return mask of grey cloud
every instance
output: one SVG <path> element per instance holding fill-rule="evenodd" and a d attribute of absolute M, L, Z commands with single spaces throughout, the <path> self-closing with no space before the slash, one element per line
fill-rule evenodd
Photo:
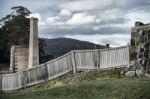
<path fill-rule="evenodd" d="M 66 2 L 62 4 L 58 5 L 58 8 L 61 8 L 66 6 L 67 9 L 68 5 L 71 5 L 71 3 L 73 7 L 73 4 L 77 4 L 77 3 L 82 5 L 83 3 L 85 6 L 85 2 L 89 2 L 89 1 L 96 2 L 92 4 L 96 4 L 98 5 L 93 8 L 91 10 L 90 8 L 88 9 L 83 8 L 82 10 L 82 8 L 80 9 L 76 7 L 74 7 L 74 11 L 86 11 L 90 10 L 88 11 L 93 10 L 101 10 L 101 11 L 109 9 L 119 9 L 126 10 L 130 10 L 134 8 L 134 9 L 137 8 L 143 7 L 150 4 L 149 0 L 87 0 L 87 1 L 85 0 L 78 0 L 74 1 L 71 1 L 66 3 Z M 90 7 L 92 5 L 86 5 Z M 100 6 L 102 5 L 103 7 Z M 106 3 L 107 1 L 107 5 Z"/>
<path fill-rule="evenodd" d="M 142 11 L 144 12 L 143 15 L 144 16 L 144 13 L 149 13 L 150 5 L 150 0 L 108 0 L 111 1 L 107 6 L 107 4 L 106 0 L 13 0 L 1 0 L 0 3 L 0 12 L 2 12 L 0 15 L 0 17 L 5 16 L 8 12 L 8 8 L 9 10 L 12 6 L 19 5 L 27 7 L 31 12 L 35 13 L 39 13 L 42 17 L 42 21 L 45 21 L 47 17 L 53 16 L 52 17 L 58 16 L 59 17 L 60 17 L 60 22 L 64 22 L 64 24 L 67 20 L 71 19 L 71 15 L 70 17 L 59 16 L 59 12 L 63 9 L 62 5 L 72 11 L 71 11 L 73 15 L 77 13 L 86 13 L 89 15 L 94 15 L 102 21 L 100 21 L 96 23 L 94 23 L 76 26 L 65 26 L 65 24 L 63 25 L 53 26 L 47 25 L 43 26 L 39 26 L 39 32 L 41 37 L 48 37 L 48 35 L 52 36 L 53 37 L 58 37 L 63 36 L 67 34 L 72 35 L 77 35 L 75 34 L 81 35 L 85 35 L 104 34 L 129 34 L 130 36 L 130 24 L 126 24 L 131 22 L 131 19 L 125 16 L 129 13 L 132 13 L 136 11 Z M 81 2 L 83 1 L 93 1 L 97 2 L 97 6 L 95 5 L 92 6 L 93 8 L 86 9 L 84 8 L 83 7 L 81 3 L 78 4 L 81 4 L 79 7 L 77 6 L 74 7 L 74 10 L 68 8 L 70 3 L 77 2 Z M 99 26 L 100 27 L 99 30 L 93 30 L 94 25 L 95 26 Z M 106 6 L 101 6 L 102 1 L 105 2 Z M 92 7 L 90 6 L 92 5 L 88 5 L 85 7 Z M 121 27 L 117 27 L 117 25 L 122 25 Z M 114 43 L 115 42 L 109 41 L 106 42 L 110 42 Z M 114 19 L 113 16 L 116 16 Z M 81 7 L 81 9 L 78 8 Z M 105 13 L 108 12 L 108 14 Z"/>
<path fill-rule="evenodd" d="M 50 35 L 54 37 L 61 37 L 67 34 L 72 35 L 88 35 L 103 34 L 130 34 L 130 28 L 128 27 L 121 27 L 123 28 L 119 27 L 105 27 L 101 28 L 97 31 L 94 31 L 93 28 L 90 27 L 88 28 L 79 27 L 67 29 L 63 28 L 65 29 L 61 28 L 53 27 L 49 27 L 49 28 L 42 30 L 40 30 L 40 35 L 43 36 L 45 35 L 45 37 L 48 35 Z"/>
<path fill-rule="evenodd" d="M 103 20 L 99 23 L 102 25 L 109 24 L 115 24 L 113 25 L 118 24 L 123 24 L 129 21 L 130 20 L 123 17 L 121 17 L 116 19 L 110 20 Z"/>

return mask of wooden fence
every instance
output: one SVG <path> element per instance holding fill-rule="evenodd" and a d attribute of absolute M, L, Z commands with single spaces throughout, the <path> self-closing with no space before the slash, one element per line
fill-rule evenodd
<path fill-rule="evenodd" d="M 77 69 L 77 70 L 94 69 L 104 69 L 116 67 L 121 67 L 128 66 L 129 64 L 129 48 L 126 46 L 122 47 L 114 48 L 107 49 L 93 50 L 78 50 L 74 51 L 75 59 L 75 65 Z"/>
<path fill-rule="evenodd" d="M 36 84 L 42 82 L 52 79 L 65 74 L 72 71 L 75 73 L 78 71 L 90 70 L 97 69 L 109 68 L 118 67 L 127 67 L 129 64 L 129 49 L 128 45 L 123 47 L 114 48 L 106 49 L 86 50 L 75 50 L 68 53 L 58 58 L 40 65 L 36 67 L 22 71 L 17 73 L 11 74 L 0 75 L 0 91 L 10 91 L 19 89 Z"/>

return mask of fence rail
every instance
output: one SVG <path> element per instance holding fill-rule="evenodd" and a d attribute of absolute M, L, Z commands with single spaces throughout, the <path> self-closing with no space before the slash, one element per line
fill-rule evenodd
<path fill-rule="evenodd" d="M 52 79 L 65 74 L 72 71 L 75 73 L 77 72 L 75 71 L 81 71 L 95 69 L 104 69 L 116 67 L 127 67 L 129 64 L 129 46 L 125 46 L 123 47 L 114 48 L 106 49 L 86 50 L 75 50 L 68 53 L 62 56 L 51 61 L 45 63 L 33 68 L 22 71 L 17 73 L 11 74 L 0 75 L 0 91 L 10 91 L 15 90 L 29 86 L 42 82 L 48 80 Z"/>

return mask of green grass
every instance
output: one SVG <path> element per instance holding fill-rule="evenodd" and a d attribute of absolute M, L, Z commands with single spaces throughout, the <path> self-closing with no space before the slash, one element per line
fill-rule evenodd
<path fill-rule="evenodd" d="M 122 77 L 119 75 L 116 74 L 119 72 L 115 72 L 115 74 L 113 70 L 113 72 L 93 72 L 81 73 L 74 75 L 70 74 L 44 83 L 30 87 L 25 89 L 10 93 L 4 93 L 0 95 L 0 99 L 150 99 L 150 79 L 146 78 L 138 77 L 128 78 Z"/>

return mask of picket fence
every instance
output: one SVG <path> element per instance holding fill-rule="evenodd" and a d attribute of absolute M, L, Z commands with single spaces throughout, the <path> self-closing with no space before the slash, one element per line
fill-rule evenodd
<path fill-rule="evenodd" d="M 11 91 L 23 88 L 25 88 L 32 85 L 52 79 L 70 72 L 73 71 L 73 73 L 76 73 L 78 71 L 93 70 L 104 69 L 120 67 L 128 67 L 129 65 L 129 52 L 130 54 L 129 46 L 122 46 L 124 47 L 111 48 L 107 49 L 103 49 L 85 50 L 74 50 L 60 57 L 45 63 L 33 68 L 29 69 L 19 72 L 12 74 L 8 74 L 0 75 L 0 91 L 3 92 Z"/>

